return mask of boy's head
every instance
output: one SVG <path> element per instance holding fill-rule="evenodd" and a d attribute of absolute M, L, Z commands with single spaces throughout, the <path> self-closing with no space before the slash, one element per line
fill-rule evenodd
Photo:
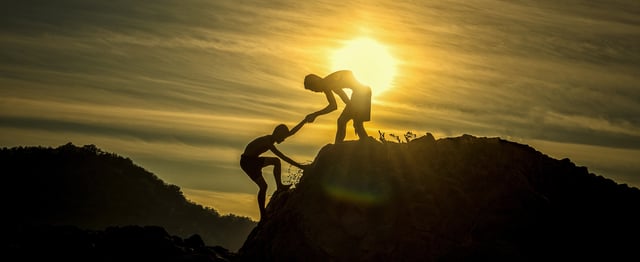
<path fill-rule="evenodd" d="M 272 135 L 277 143 L 280 143 L 285 140 L 285 138 L 289 136 L 289 132 L 290 132 L 287 126 L 283 124 L 279 124 L 281 125 L 276 126 L 274 130 L 273 131 Z"/>
<path fill-rule="evenodd" d="M 305 75 L 304 84 L 305 89 L 310 90 L 316 92 L 321 92 L 322 90 L 321 84 L 322 80 L 322 78 L 314 74 L 310 74 L 306 76 Z"/>

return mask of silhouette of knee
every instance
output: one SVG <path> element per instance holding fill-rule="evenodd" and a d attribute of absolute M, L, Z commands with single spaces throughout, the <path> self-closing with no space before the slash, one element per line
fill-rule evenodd
<path fill-rule="evenodd" d="M 345 117 L 339 117 L 337 120 L 338 127 L 339 126 L 345 126 L 349 119 Z"/>
<path fill-rule="evenodd" d="M 267 189 L 268 185 L 263 181 L 260 182 L 262 183 L 258 183 L 259 191 L 259 193 L 265 193 Z"/>

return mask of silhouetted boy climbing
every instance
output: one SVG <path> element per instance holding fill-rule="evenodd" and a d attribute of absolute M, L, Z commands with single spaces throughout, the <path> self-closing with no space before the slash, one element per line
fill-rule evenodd
<path fill-rule="evenodd" d="M 265 216 L 265 200 L 267 187 L 267 183 L 262 175 L 262 168 L 270 165 L 274 166 L 273 172 L 275 180 L 277 184 L 277 191 L 286 190 L 292 185 L 284 185 L 281 181 L 281 167 L 280 158 L 296 167 L 303 169 L 307 166 L 298 163 L 289 158 L 282 153 L 275 147 L 274 143 L 280 143 L 290 136 L 296 133 L 305 123 L 306 119 L 295 126 L 291 131 L 283 124 L 276 126 L 272 134 L 256 138 L 247 145 L 244 152 L 241 156 L 240 165 L 243 171 L 259 186 L 258 199 L 258 203 L 260 210 L 260 220 Z M 279 157 L 267 157 L 259 156 L 269 150 Z"/>
<path fill-rule="evenodd" d="M 362 84 L 356 80 L 352 72 L 348 70 L 341 70 L 332 73 L 323 78 L 313 74 L 307 75 L 304 80 L 304 88 L 316 92 L 323 92 L 325 95 L 329 104 L 324 108 L 308 115 L 305 119 L 309 122 L 313 122 L 317 116 L 329 113 L 337 109 L 337 104 L 333 93 L 337 94 L 346 105 L 343 111 L 337 121 L 337 129 L 335 139 L 335 143 L 343 142 L 346 134 L 346 125 L 349 120 L 353 119 L 353 125 L 356 133 L 360 140 L 367 139 L 368 135 L 364 127 L 363 122 L 370 120 L 371 104 L 371 88 Z M 350 98 L 344 91 L 343 88 L 351 89 L 352 93 Z"/>

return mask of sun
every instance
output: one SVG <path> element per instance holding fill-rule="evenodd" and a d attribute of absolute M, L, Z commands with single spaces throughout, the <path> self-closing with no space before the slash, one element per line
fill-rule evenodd
<path fill-rule="evenodd" d="M 373 95 L 379 95 L 390 89 L 396 72 L 396 62 L 395 60 L 384 45 L 371 38 L 358 38 L 347 41 L 342 48 L 334 52 L 331 58 L 332 66 L 332 71 L 343 70 L 351 70 L 354 74 L 358 81 L 371 87 Z"/>

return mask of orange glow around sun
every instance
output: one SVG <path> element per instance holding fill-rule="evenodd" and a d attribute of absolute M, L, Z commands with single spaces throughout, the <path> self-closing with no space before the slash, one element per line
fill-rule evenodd
<path fill-rule="evenodd" d="M 385 46 L 374 39 L 368 38 L 357 38 L 346 42 L 342 48 L 334 52 L 331 58 L 332 65 L 331 67 L 333 71 L 342 70 L 351 70 L 360 82 L 371 87 L 374 96 L 379 95 L 388 90 L 392 87 L 392 83 L 396 72 L 396 62 Z"/>

